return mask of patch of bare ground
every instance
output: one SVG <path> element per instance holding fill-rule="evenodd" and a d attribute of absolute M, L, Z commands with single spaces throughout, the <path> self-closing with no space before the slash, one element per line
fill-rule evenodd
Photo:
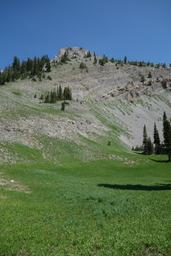
<path fill-rule="evenodd" d="M 18 181 L 11 179 L 8 178 L 4 176 L 5 175 L 0 172 L 0 187 L 7 189 L 9 191 L 16 191 L 26 193 L 26 194 L 30 194 L 31 192 L 31 190 L 25 185 Z"/>
<path fill-rule="evenodd" d="M 24 118 L 20 118 L 11 123 L 10 120 L 5 119 L 0 123 L 0 128 L 1 141 L 12 142 L 16 142 L 37 148 L 41 150 L 41 145 L 35 138 L 36 135 L 44 135 L 53 138 L 58 138 L 75 142 L 79 142 L 79 136 L 81 135 L 88 138 L 93 138 L 97 135 L 104 135 L 109 129 L 106 127 L 94 117 L 90 116 L 86 119 L 85 117 L 75 118 L 74 120 L 62 117 L 55 116 L 55 117 L 50 116 L 50 117 L 47 116 L 43 118 L 37 117 Z"/>
<path fill-rule="evenodd" d="M 84 161 L 97 160 L 104 160 L 119 161 L 123 163 L 125 165 L 129 166 L 133 166 L 139 163 L 137 162 L 139 161 L 128 159 L 130 158 L 120 156 L 118 155 L 113 154 L 107 155 L 100 152 L 97 152 L 93 154 L 92 152 L 88 152 L 88 150 L 85 158 L 84 156 Z"/>

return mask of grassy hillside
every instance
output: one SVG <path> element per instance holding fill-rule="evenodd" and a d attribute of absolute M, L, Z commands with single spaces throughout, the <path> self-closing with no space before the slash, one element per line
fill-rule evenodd
<path fill-rule="evenodd" d="M 171 112 L 170 75 L 170 68 L 138 67 L 109 63 L 104 66 L 94 65 L 92 59 L 79 56 L 62 65 L 52 64 L 52 70 L 49 74 L 52 80 L 45 77 L 42 81 L 20 80 L 5 85 L 0 88 L 0 228 L 0 256 L 49 256 L 64 255 L 159 256 L 169 256 L 171 252 L 171 204 L 170 200 L 171 192 L 171 164 L 166 162 L 166 156 L 144 156 L 131 152 L 130 147 L 142 143 L 142 129 L 145 122 L 147 126 L 148 134 L 152 135 L 154 120 L 157 124 L 162 138 L 162 114 L 165 110 L 169 117 Z M 50 104 L 42 103 L 39 98 L 41 94 L 56 88 L 58 85 L 71 87 L 73 94 L 73 99 L 66 107 L 66 112 L 61 112 L 61 102 Z M 152 74 L 152 86 L 140 83 L 140 75 L 144 75 L 147 83 L 149 70 Z M 160 79 L 168 80 L 168 88 L 163 90 Z M 89 70 L 80 70 L 80 64 L 83 60 Z M 160 82 L 156 82 L 158 77 Z"/>

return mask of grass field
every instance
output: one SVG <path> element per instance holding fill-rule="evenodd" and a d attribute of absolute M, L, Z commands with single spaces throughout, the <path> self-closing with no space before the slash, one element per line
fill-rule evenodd
<path fill-rule="evenodd" d="M 74 150 L 71 154 L 61 155 L 59 163 L 55 163 L 51 160 L 47 162 L 43 161 L 40 153 L 18 145 L 10 149 L 23 154 L 24 162 L 11 165 L 4 165 L 0 167 L 0 172 L 6 180 L 16 182 L 23 186 L 22 191 L 11 189 L 8 185 L 0 187 L 0 256 L 46 256 L 67 255 L 138 256 L 158 256 L 171 255 L 171 164 L 160 161 L 166 157 L 145 157 L 131 153 L 123 155 L 134 161 L 134 165 L 127 164 L 123 161 L 117 160 L 106 160 L 82 161 L 74 158 L 75 150 L 72 146 L 67 152 Z M 67 146 L 61 143 L 60 147 L 66 152 Z"/>

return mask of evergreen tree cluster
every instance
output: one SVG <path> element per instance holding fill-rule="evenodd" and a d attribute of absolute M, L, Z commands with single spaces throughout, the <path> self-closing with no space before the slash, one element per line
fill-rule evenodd
<path fill-rule="evenodd" d="M 99 59 L 99 63 L 102 67 L 103 66 L 107 63 L 108 63 L 108 56 L 107 58 L 104 54 L 103 57 L 104 58 Z"/>
<path fill-rule="evenodd" d="M 150 67 L 161 68 L 165 68 L 168 66 L 164 63 L 158 63 L 156 64 L 152 62 L 138 61 L 129 61 L 126 55 L 123 60 L 121 59 L 117 59 L 111 58 L 110 61 L 112 63 L 121 64 L 119 65 L 127 64 L 135 66 L 144 67 Z"/>
<path fill-rule="evenodd" d="M 43 76 L 44 72 L 50 72 L 51 70 L 51 66 L 49 58 L 46 54 L 45 56 L 44 56 L 40 58 L 34 57 L 34 59 L 30 59 L 29 57 L 26 61 L 20 61 L 20 59 L 15 56 L 13 60 L 13 62 L 10 66 L 5 68 L 1 73 L 0 71 L 0 85 L 4 85 L 4 84 L 12 81 L 16 81 L 18 79 L 32 78 L 36 76 L 41 80 L 41 79 Z"/>
<path fill-rule="evenodd" d="M 168 119 L 165 112 L 164 111 L 163 118 L 163 136 L 164 140 L 162 144 L 161 142 L 158 130 L 156 124 L 157 123 L 154 123 L 154 127 L 153 142 L 151 140 L 149 136 L 148 138 L 146 126 L 144 124 L 143 133 L 143 152 L 145 155 L 149 155 L 154 153 L 157 154 L 167 154 L 168 156 L 168 160 L 171 161 L 171 121 L 169 120 Z"/>
<path fill-rule="evenodd" d="M 84 58 L 91 58 L 91 56 L 92 56 L 90 51 L 89 51 L 85 54 Z"/>
<path fill-rule="evenodd" d="M 63 101 L 68 100 L 72 100 L 72 92 L 70 88 L 68 87 L 64 87 L 66 88 L 62 89 L 61 85 L 59 86 L 55 89 L 49 92 L 47 92 L 44 96 L 43 93 L 40 97 L 40 98 L 43 102 L 44 103 L 56 103 L 58 101 L 65 100 Z"/>

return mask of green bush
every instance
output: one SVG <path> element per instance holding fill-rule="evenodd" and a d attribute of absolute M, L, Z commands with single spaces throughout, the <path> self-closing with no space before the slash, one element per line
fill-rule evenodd
<path fill-rule="evenodd" d="M 81 62 L 79 68 L 83 70 L 83 69 L 87 69 L 87 65 L 85 63 Z"/>

